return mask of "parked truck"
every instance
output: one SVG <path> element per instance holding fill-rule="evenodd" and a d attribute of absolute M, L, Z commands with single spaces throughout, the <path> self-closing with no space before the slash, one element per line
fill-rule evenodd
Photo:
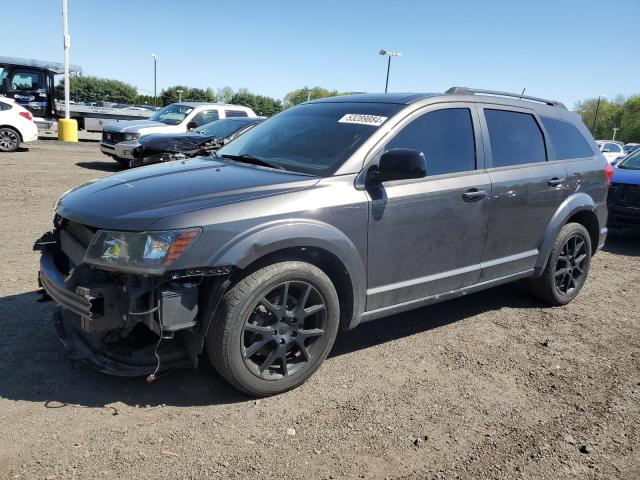
<path fill-rule="evenodd" d="M 20 58 L 0 56 L 0 95 L 10 98 L 30 111 L 33 115 L 35 121 L 40 131 L 49 131 L 57 129 L 57 119 L 64 116 L 64 103 L 56 102 L 54 94 L 55 76 L 64 74 L 64 65 L 59 63 Z M 154 112 L 150 110 L 135 108 L 111 108 L 107 107 L 72 103 L 70 107 L 70 118 L 77 120 L 79 129 L 94 131 L 102 131 L 102 127 L 107 124 L 125 120 L 141 120 L 149 118 Z M 82 74 L 82 67 L 75 65 L 69 65 L 69 73 Z"/>

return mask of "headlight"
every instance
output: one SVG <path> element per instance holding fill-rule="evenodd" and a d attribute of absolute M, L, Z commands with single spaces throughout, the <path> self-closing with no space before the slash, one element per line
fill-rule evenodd
<path fill-rule="evenodd" d="M 197 239 L 201 233 L 201 227 L 181 230 L 146 232 L 123 232 L 100 230 L 96 233 L 85 254 L 84 262 L 90 264 L 118 270 L 131 270 L 149 273 L 162 273 L 176 261 Z"/>
<path fill-rule="evenodd" d="M 127 141 L 135 140 L 139 138 L 140 134 L 138 133 L 125 133 L 124 136 L 124 140 Z"/>

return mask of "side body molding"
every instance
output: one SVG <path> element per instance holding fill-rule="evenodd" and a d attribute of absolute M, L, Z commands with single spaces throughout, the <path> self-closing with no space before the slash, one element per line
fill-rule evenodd
<path fill-rule="evenodd" d="M 596 211 L 596 205 L 592 197 L 583 192 L 578 192 L 565 199 L 556 212 L 548 224 L 545 231 L 540 245 L 538 258 L 535 265 L 536 276 L 541 275 L 545 267 L 556 237 L 560 230 L 571 216 L 581 211 L 588 211 L 594 213 L 597 219 Z M 593 246 L 594 249 L 598 246 Z"/>
<path fill-rule="evenodd" d="M 353 294 L 353 318 L 359 318 L 365 307 L 366 287 L 366 276 L 362 257 L 353 243 L 345 233 L 330 225 L 319 221 L 307 219 L 288 219 L 271 222 L 257 226 L 233 238 L 215 253 L 209 261 L 209 266 L 235 266 L 239 268 L 245 268 L 255 261 L 269 254 L 283 249 L 295 247 L 313 247 L 325 250 L 332 254 L 340 260 L 348 272 Z M 349 327 L 356 326 L 352 320 Z"/>

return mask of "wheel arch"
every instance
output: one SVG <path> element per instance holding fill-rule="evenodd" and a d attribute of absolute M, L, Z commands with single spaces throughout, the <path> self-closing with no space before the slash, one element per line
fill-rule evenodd
<path fill-rule="evenodd" d="M 233 266 L 236 270 L 235 276 L 261 267 L 267 264 L 287 260 L 301 260 L 312 264 L 324 271 L 334 284 L 340 300 L 341 312 L 341 329 L 351 328 L 355 326 L 354 318 L 358 318 L 364 310 L 366 286 L 366 279 L 364 265 L 361 256 L 353 242 L 341 230 L 322 222 L 306 220 L 294 221 L 289 220 L 259 227 L 231 241 L 216 253 L 209 261 L 210 266 Z"/>
<path fill-rule="evenodd" d="M 542 274 L 547 262 L 556 237 L 561 228 L 568 223 L 575 222 L 584 226 L 587 230 L 589 234 L 592 246 L 592 256 L 597 247 L 600 231 L 600 225 L 596 211 L 596 205 L 592 197 L 584 193 L 577 193 L 566 199 L 560 206 L 548 224 L 540 244 L 538 259 L 535 266 L 536 272 L 536 276 Z"/>
<path fill-rule="evenodd" d="M 21 131 L 20 130 L 20 129 L 13 125 L 7 124 L 0 124 L 0 129 L 4 128 L 8 128 L 14 131 L 18 134 L 20 143 L 24 142 L 23 141 L 23 136 Z"/>

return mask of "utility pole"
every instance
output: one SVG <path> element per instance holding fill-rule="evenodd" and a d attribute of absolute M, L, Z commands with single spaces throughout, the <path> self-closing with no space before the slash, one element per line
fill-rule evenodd
<path fill-rule="evenodd" d="M 598 98 L 596 109 L 594 117 L 593 125 L 591 130 L 593 135 L 595 136 L 595 131 L 597 120 L 599 108 L 602 96 L 603 95 L 599 95 Z"/>
<path fill-rule="evenodd" d="M 176 90 L 179 96 L 179 103 L 181 103 L 181 101 L 183 90 L 179 89 L 177 90 Z"/>
<path fill-rule="evenodd" d="M 621 129 L 619 128 L 613 128 L 613 136 L 612 141 L 615 141 L 616 133 Z"/>

